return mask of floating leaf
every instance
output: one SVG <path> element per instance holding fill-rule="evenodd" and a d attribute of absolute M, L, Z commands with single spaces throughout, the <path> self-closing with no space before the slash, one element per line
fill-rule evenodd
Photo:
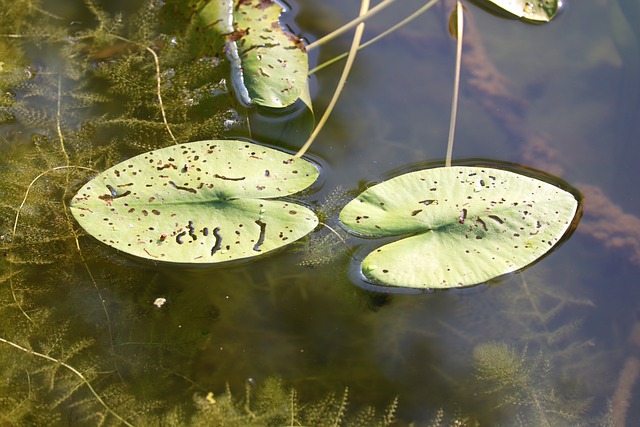
<path fill-rule="evenodd" d="M 87 232 L 106 244 L 127 253 L 150 260 L 178 263 L 214 263 L 251 257 L 269 252 L 303 237 L 316 227 L 318 221 L 316 215 L 306 207 L 284 200 L 269 199 L 293 194 L 310 186 L 318 177 L 318 170 L 313 164 L 280 151 L 244 141 L 225 140 L 221 141 L 202 141 L 173 146 L 142 154 L 125 161 L 103 172 L 80 189 L 71 202 L 71 211 L 79 223 Z"/>
<path fill-rule="evenodd" d="M 474 285 L 527 266 L 548 252 L 566 232 L 575 217 L 579 204 L 573 194 L 543 181 L 504 170 L 487 167 L 456 166 L 422 170 L 402 175 L 367 189 L 345 207 L 340 214 L 341 221 L 352 230 L 366 236 L 381 237 L 410 235 L 405 238 L 383 246 L 370 253 L 362 262 L 362 271 L 365 277 L 377 284 L 415 288 L 448 288 Z"/>
<path fill-rule="evenodd" d="M 219 40 L 226 39 L 226 52 L 232 64 L 234 86 L 238 94 L 245 103 L 274 108 L 282 108 L 292 104 L 299 98 L 304 97 L 308 82 L 308 60 L 305 47 L 301 39 L 286 31 L 279 23 L 279 18 L 283 10 L 279 4 L 271 0 L 212 0 L 198 14 L 204 28 L 217 35 Z M 310 106 L 308 98 L 303 100 Z"/>
<path fill-rule="evenodd" d="M 505 11 L 527 21 L 536 22 L 547 22 L 554 18 L 559 8 L 559 0 L 478 0 L 478 3 L 500 11 Z"/>

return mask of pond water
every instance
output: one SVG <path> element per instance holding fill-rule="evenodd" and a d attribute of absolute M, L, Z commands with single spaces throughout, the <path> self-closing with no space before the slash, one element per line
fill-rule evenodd
<path fill-rule="evenodd" d="M 188 51 L 189 13 L 173 2 L 110 2 L 106 10 L 71 1 L 0 1 L 5 16 L 0 19 L 0 151 L 0 231 L 4 256 L 0 273 L 0 420 L 18 425 L 103 423 L 210 425 L 385 425 L 384 412 L 395 408 L 395 425 L 626 425 L 640 418 L 640 334 L 638 273 L 640 266 L 640 199 L 633 178 L 640 152 L 640 35 L 634 25 L 640 15 L 634 0 L 573 1 L 551 24 L 531 25 L 490 14 L 468 2 L 454 160 L 485 159 L 517 163 L 554 174 L 579 189 L 584 197 L 583 219 L 572 237 L 545 259 L 520 273 L 469 289 L 412 294 L 375 292 L 363 288 L 351 261 L 365 241 L 345 234 L 336 218 L 341 207 L 368 185 L 445 158 L 456 46 L 446 27 L 452 3 L 440 3 L 413 22 L 360 53 L 335 111 L 309 153 L 322 169 L 320 183 L 297 199 L 312 206 L 340 237 L 323 227 L 298 243 L 256 261 L 220 267 L 194 268 L 155 265 L 124 256 L 84 234 L 68 213 L 68 201 L 82 184 L 101 170 L 140 152 L 172 144 L 158 110 L 154 61 L 146 46 L 158 53 L 167 118 L 178 141 L 247 136 L 294 152 L 305 142 L 309 116 L 293 111 L 279 117 L 257 117 L 236 102 L 225 81 L 229 70 L 209 54 Z M 359 2 L 297 0 L 285 18 L 292 29 L 311 42 L 358 15 Z M 327 106 L 342 68 L 339 63 L 313 74 L 310 87 L 317 120 Z M 422 6 L 423 1 L 403 0 L 368 21 L 364 39 L 379 33 Z M 350 33 L 309 53 L 314 65 L 349 49 Z M 72 164 L 92 169 L 57 168 Z M 137 43 L 108 36 L 113 33 Z"/>

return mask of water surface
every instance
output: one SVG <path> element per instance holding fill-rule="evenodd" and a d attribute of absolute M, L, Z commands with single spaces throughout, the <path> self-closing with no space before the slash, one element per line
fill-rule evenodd
<path fill-rule="evenodd" d="M 153 265 L 123 256 L 85 236 L 65 214 L 68 200 L 92 173 L 75 170 L 45 173 L 27 198 L 15 236 L 12 232 L 15 216 L 29 183 L 39 174 L 57 166 L 75 164 L 102 170 L 129 156 L 171 143 L 157 110 L 153 59 L 142 48 L 114 42 L 96 46 L 82 39 L 99 22 L 81 2 L 46 1 L 30 13 L 62 32 L 33 38 L 7 37 L 34 32 L 33 26 L 1 20 L 0 59 L 5 74 L 14 67 L 34 73 L 29 79 L 6 80 L 0 128 L 2 224 L 3 251 L 0 338 L 69 364 L 82 373 L 110 408 L 135 425 L 176 419 L 187 424 L 199 401 L 201 413 L 229 388 L 238 402 L 243 402 L 246 387 L 256 390 L 270 378 L 281 377 L 285 389 L 295 388 L 301 407 L 334 392 L 339 403 L 346 387 L 351 412 L 372 404 L 380 414 L 398 397 L 397 425 L 427 425 L 442 408 L 448 418 L 476 419 L 483 425 L 514 425 L 518 417 L 559 422 L 556 413 L 576 414 L 576 418 L 560 417 L 566 425 L 603 425 L 608 406 L 628 403 L 627 421 L 640 417 L 636 379 L 624 390 L 619 379 L 639 350 L 633 339 L 638 320 L 638 268 L 640 264 L 640 202 L 634 185 L 639 136 L 638 38 L 631 24 L 640 18 L 630 0 L 572 3 L 557 20 L 545 25 L 530 25 L 492 15 L 467 3 L 469 19 L 455 147 L 454 159 L 484 158 L 517 163 L 554 173 L 579 189 L 585 197 L 583 220 L 572 238 L 539 264 L 493 283 L 456 291 L 388 295 L 363 289 L 353 279 L 352 256 L 363 242 L 341 231 L 336 213 L 360 188 L 422 164 L 444 160 L 456 49 L 445 25 L 452 4 L 440 5 L 386 39 L 360 53 L 336 111 L 310 152 L 323 168 L 322 182 L 305 197 L 347 241 L 335 240 L 325 227 L 299 244 L 252 262 L 228 267 L 192 269 Z M 151 15 L 161 3 L 109 3 L 111 32 L 150 42 L 160 55 L 170 122 L 179 140 L 249 136 L 242 109 L 225 86 L 207 86 L 207 81 L 226 76 L 224 66 L 211 72 L 207 58 L 202 68 L 182 63 L 181 39 L 145 34 L 135 10 L 146 7 Z M 103 413 L 108 424 L 119 423 L 94 397 L 77 374 L 2 342 L 0 394 L 6 420 L 26 423 L 98 421 Z M 357 15 L 358 2 L 298 0 L 286 18 L 294 29 L 310 41 Z M 342 67 L 338 63 L 311 78 L 316 118 L 327 104 Z M 403 1 L 368 22 L 365 38 L 378 33 L 422 5 L 417 1 Z M 507 360 L 495 370 L 516 368 L 501 387 L 478 377 L 478 361 L 485 357 Z M 120 64 L 140 76 L 122 83 L 122 88 L 105 87 L 106 77 L 92 74 L 101 63 Z M 347 50 L 350 42 L 347 35 L 311 54 L 316 63 Z M 252 136 L 274 145 L 283 123 L 265 120 Z M 293 126 L 280 146 L 293 151 L 303 144 L 305 125 Z M 65 57 L 64 43 L 87 43 L 92 61 Z M 176 14 L 154 30 L 181 33 L 185 25 Z M 82 97 L 103 91 L 106 99 Z M 67 153 L 60 150 L 60 133 Z"/>

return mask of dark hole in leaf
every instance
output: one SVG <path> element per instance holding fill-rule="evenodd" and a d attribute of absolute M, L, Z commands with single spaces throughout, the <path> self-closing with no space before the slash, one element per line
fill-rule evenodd
<path fill-rule="evenodd" d="M 222 237 L 219 232 L 220 231 L 220 227 L 215 227 L 212 233 L 215 237 L 215 241 L 214 245 L 211 250 L 211 255 L 214 255 L 217 251 L 221 249 L 222 245 Z"/>
<path fill-rule="evenodd" d="M 467 214 L 467 209 L 465 208 L 463 208 L 458 218 L 458 222 L 461 224 L 464 224 Z"/>
<path fill-rule="evenodd" d="M 172 181 L 169 181 L 169 184 L 175 188 L 179 190 L 181 190 L 189 192 L 195 194 L 197 193 L 197 190 L 192 188 L 187 187 L 179 186 Z"/>
<path fill-rule="evenodd" d="M 193 221 L 190 220 L 188 223 L 188 232 L 193 241 L 197 240 L 197 237 L 195 233 L 195 229 Z"/>
<path fill-rule="evenodd" d="M 266 229 L 266 223 L 265 223 L 260 220 L 256 220 L 255 222 L 260 228 L 260 234 L 258 240 L 255 244 L 253 248 L 253 250 L 258 252 L 261 251 L 260 247 L 263 243 L 265 239 Z"/>
<path fill-rule="evenodd" d="M 222 175 L 216 174 L 212 175 L 216 178 L 225 180 L 234 181 L 240 181 L 245 179 L 245 177 L 240 177 L 236 178 L 228 177 Z"/>
<path fill-rule="evenodd" d="M 186 231 L 183 231 L 176 236 L 176 241 L 178 244 L 182 244 L 184 243 L 182 239 L 187 233 Z"/>
<path fill-rule="evenodd" d="M 488 217 L 493 220 L 499 223 L 499 224 L 503 224 L 504 222 L 501 218 L 495 215 L 489 215 Z"/>

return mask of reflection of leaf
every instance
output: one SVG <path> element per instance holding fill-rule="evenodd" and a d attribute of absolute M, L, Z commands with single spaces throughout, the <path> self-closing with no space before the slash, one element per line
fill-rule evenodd
<path fill-rule="evenodd" d="M 455 166 L 457 167 L 426 169 L 402 175 L 370 188 L 348 204 L 340 214 L 341 221 L 352 230 L 363 235 L 378 237 L 406 235 L 410 236 L 377 249 L 366 257 L 362 264 L 363 273 L 369 280 L 386 285 L 419 288 L 446 288 L 474 285 L 525 267 L 547 253 L 567 231 L 577 211 L 578 202 L 573 194 L 540 180 L 503 170 L 484 167 Z"/>
<path fill-rule="evenodd" d="M 302 96 L 308 104 L 307 87 L 308 65 L 306 51 L 300 39 L 283 29 L 278 21 L 283 7 L 271 0 L 212 0 L 200 11 L 199 17 L 206 29 L 226 38 L 226 50 L 232 64 L 235 89 L 245 103 L 275 108 L 281 108 L 292 104 Z"/>
<path fill-rule="evenodd" d="M 482 0 L 478 2 L 492 9 L 496 9 L 500 11 L 505 11 L 513 15 L 526 21 L 537 22 L 547 22 L 554 18 L 558 10 L 559 6 L 558 0 Z"/>
<path fill-rule="evenodd" d="M 106 170 L 79 190 L 71 204 L 72 213 L 84 229 L 104 243 L 120 250 L 140 257 L 159 261 L 183 263 L 213 263 L 256 256 L 283 246 L 302 237 L 314 229 L 318 222 L 314 213 L 305 207 L 286 201 L 268 199 L 292 194 L 309 186 L 317 179 L 318 171 L 313 164 L 282 152 L 245 141 L 202 141 L 174 146 L 142 154 Z"/>

